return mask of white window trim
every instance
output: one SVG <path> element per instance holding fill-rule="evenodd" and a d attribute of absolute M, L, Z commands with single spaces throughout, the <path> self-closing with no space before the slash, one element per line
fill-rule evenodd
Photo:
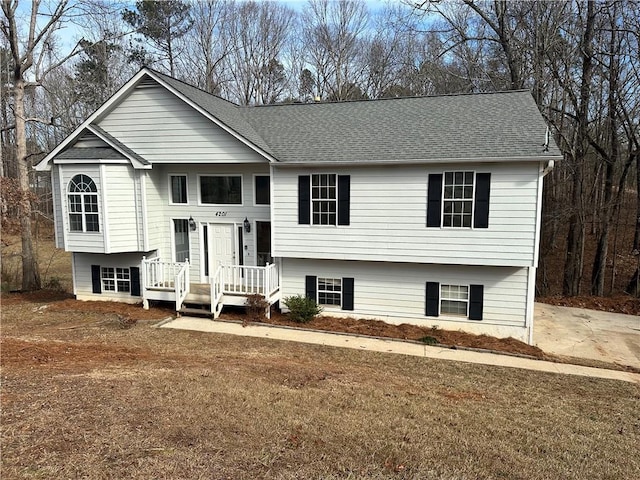
<path fill-rule="evenodd" d="M 197 174 L 197 206 L 204 206 L 229 207 L 227 208 L 236 207 L 240 207 L 244 206 L 245 187 L 244 182 L 244 176 L 241 174 L 231 173 L 233 174 L 226 174 L 222 173 L 218 174 Z M 240 177 L 241 183 L 241 203 L 227 204 L 202 203 L 201 180 L 202 177 Z"/>
<path fill-rule="evenodd" d="M 339 199 L 338 190 L 338 174 L 329 172 L 322 172 L 318 173 L 312 173 L 310 176 L 310 226 L 327 227 L 338 227 L 338 213 L 339 207 L 338 203 Z M 313 185 L 313 177 L 316 175 L 320 176 L 323 175 L 331 175 L 335 177 L 335 199 L 318 199 L 315 201 L 333 201 L 335 204 L 335 223 L 332 224 L 314 223 L 314 208 Z"/>
<path fill-rule="evenodd" d="M 105 204 L 102 191 L 95 180 L 93 175 L 81 172 L 76 172 L 71 175 L 64 187 L 66 201 L 64 202 L 66 206 L 66 217 L 64 223 L 66 227 L 66 232 L 70 234 L 95 235 L 104 235 L 105 226 L 101 222 L 102 214 L 106 215 L 106 212 L 104 212 Z M 94 184 L 96 188 L 96 192 L 71 192 L 70 187 L 72 180 L 79 175 L 83 175 L 89 178 Z M 84 195 L 96 195 L 97 212 L 85 212 Z M 94 214 L 98 216 L 98 231 L 88 231 L 86 228 L 86 214 Z M 81 212 L 71 212 L 70 195 L 79 195 L 81 204 Z M 82 225 L 82 230 L 72 230 L 71 227 L 70 215 L 74 215 L 78 214 L 81 215 Z M 63 184 L 62 171 L 60 168 L 60 178 Z"/>
<path fill-rule="evenodd" d="M 100 266 L 100 274 L 101 286 L 102 292 L 113 293 L 123 293 L 131 294 L 131 269 L 128 267 L 110 267 Z M 126 270 L 128 273 L 128 279 L 117 279 L 118 269 L 122 270 Z M 118 281 L 127 281 L 129 286 L 128 290 L 118 290 Z M 114 282 L 114 290 L 107 289 L 105 286 L 105 280 L 110 280 Z M 112 269 L 114 277 L 105 277 L 104 273 L 105 269 Z"/>
<path fill-rule="evenodd" d="M 253 190 L 252 194 L 253 198 L 253 206 L 260 207 L 269 207 L 271 204 L 271 178 L 270 174 L 266 173 L 267 174 L 253 174 Z M 256 188 L 257 187 L 256 180 L 257 177 L 268 177 L 270 186 L 269 191 L 269 204 L 261 204 L 257 203 L 257 199 Z"/>
<path fill-rule="evenodd" d="M 448 316 L 455 319 L 467 318 L 468 320 L 469 316 L 470 299 L 471 289 L 470 284 L 465 284 L 445 283 L 439 282 L 439 293 L 438 312 L 439 316 L 444 315 L 445 319 Z M 442 293 L 442 289 L 443 285 L 459 287 L 467 287 L 467 299 L 465 300 L 448 298 L 444 298 Z M 449 301 L 453 301 L 466 302 L 466 315 L 450 313 L 449 312 L 442 314 L 442 304 L 443 300 Z"/>
<path fill-rule="evenodd" d="M 442 171 L 442 182 L 441 203 L 441 207 L 440 228 L 448 230 L 474 230 L 475 210 L 475 195 L 477 183 L 477 174 L 475 170 L 467 170 L 469 169 L 462 170 L 456 169 L 458 170 L 448 170 Z M 447 200 L 451 201 L 453 199 L 445 199 L 445 173 L 455 173 L 457 172 L 472 172 L 473 176 L 473 188 L 471 202 L 471 222 L 469 227 L 464 227 L 444 226 L 444 205 Z"/>
<path fill-rule="evenodd" d="M 169 205 L 175 205 L 180 206 L 189 205 L 189 175 L 186 173 L 169 173 L 167 179 L 168 177 L 168 195 Z M 186 203 L 179 203 L 173 202 L 172 189 L 172 180 L 171 182 L 172 177 L 185 177 L 186 179 L 185 185 L 186 193 Z"/>
<path fill-rule="evenodd" d="M 171 247 L 171 256 L 172 262 L 177 263 L 176 256 L 175 225 L 174 220 L 187 220 L 187 229 L 189 248 L 189 255 L 187 259 L 191 265 L 192 261 L 191 257 L 193 251 L 192 248 L 192 237 L 190 229 L 188 225 L 188 217 L 181 217 L 170 217 Z"/>
<path fill-rule="evenodd" d="M 316 277 L 316 302 L 320 305 L 326 308 L 337 308 L 342 309 L 344 291 L 343 293 L 343 282 L 342 277 Z M 326 304 L 320 303 L 320 279 L 325 280 L 339 280 L 340 284 L 340 288 L 339 292 L 335 291 L 322 290 L 322 292 L 332 294 L 340 293 L 339 294 L 340 301 L 339 304 Z"/>

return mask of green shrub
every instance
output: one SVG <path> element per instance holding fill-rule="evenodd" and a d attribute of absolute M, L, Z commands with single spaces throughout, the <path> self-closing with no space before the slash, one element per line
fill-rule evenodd
<path fill-rule="evenodd" d="M 429 336 L 425 336 L 417 340 L 427 345 L 435 345 L 439 343 L 437 339 L 435 337 Z"/>
<path fill-rule="evenodd" d="M 315 300 L 305 296 L 297 295 L 296 296 L 286 297 L 283 301 L 284 305 L 289 309 L 291 319 L 298 323 L 306 323 L 312 320 L 317 315 L 321 313 L 322 309 L 316 302 Z"/>

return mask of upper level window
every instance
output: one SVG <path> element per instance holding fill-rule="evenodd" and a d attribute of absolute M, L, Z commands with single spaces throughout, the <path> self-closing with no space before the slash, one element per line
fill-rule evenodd
<path fill-rule="evenodd" d="M 459 172 L 444 172 L 444 179 L 443 206 L 443 214 L 442 225 L 445 227 L 471 227 L 472 223 L 474 180 L 474 172 L 467 171 L 465 172 L 457 171 Z"/>
<path fill-rule="evenodd" d="M 336 225 L 337 215 L 337 183 L 335 174 L 314 174 L 312 177 L 311 193 L 312 205 L 312 223 L 315 225 Z"/>
<path fill-rule="evenodd" d="M 200 176 L 200 198 L 202 204 L 227 204 L 242 205 L 242 176 Z"/>
<path fill-rule="evenodd" d="M 89 176 L 83 174 L 78 174 L 71 179 L 68 189 L 69 227 L 70 231 L 75 232 L 99 232 L 98 204 L 97 186 Z"/>
<path fill-rule="evenodd" d="M 265 175 L 256 175 L 255 178 L 255 205 L 270 205 L 270 177 Z"/>
<path fill-rule="evenodd" d="M 475 228 L 489 228 L 491 173 L 477 173 L 470 171 L 450 171 L 442 173 L 433 173 L 428 175 L 427 221 L 426 227 Z"/>
<path fill-rule="evenodd" d="M 298 176 L 298 223 L 302 225 L 334 225 L 343 226 L 350 225 L 350 198 L 351 186 L 350 175 L 324 174 L 315 174 Z"/>
<path fill-rule="evenodd" d="M 187 185 L 187 175 L 170 175 L 171 203 L 174 204 L 188 204 Z"/>

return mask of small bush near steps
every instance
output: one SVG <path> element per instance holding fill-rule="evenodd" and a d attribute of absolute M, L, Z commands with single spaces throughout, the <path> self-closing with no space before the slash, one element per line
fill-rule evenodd
<path fill-rule="evenodd" d="M 286 297 L 283 301 L 284 304 L 290 311 L 289 315 L 294 322 L 301 323 L 307 323 L 313 319 L 314 317 L 322 312 L 322 307 L 319 306 L 314 299 L 309 298 L 305 296 L 297 295 L 296 296 Z"/>
<path fill-rule="evenodd" d="M 260 321 L 265 319 L 266 314 L 269 304 L 262 295 L 258 294 L 252 294 L 247 297 L 245 305 L 246 305 L 246 311 L 249 318 L 253 321 Z"/>

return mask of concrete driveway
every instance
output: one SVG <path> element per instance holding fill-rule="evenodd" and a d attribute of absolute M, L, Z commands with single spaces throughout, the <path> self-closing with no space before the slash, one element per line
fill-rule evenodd
<path fill-rule="evenodd" d="M 577 308 L 564 307 L 535 303 L 534 332 L 534 344 L 547 353 L 592 359 L 640 368 L 640 317 L 636 316 L 604 312 Z"/>

